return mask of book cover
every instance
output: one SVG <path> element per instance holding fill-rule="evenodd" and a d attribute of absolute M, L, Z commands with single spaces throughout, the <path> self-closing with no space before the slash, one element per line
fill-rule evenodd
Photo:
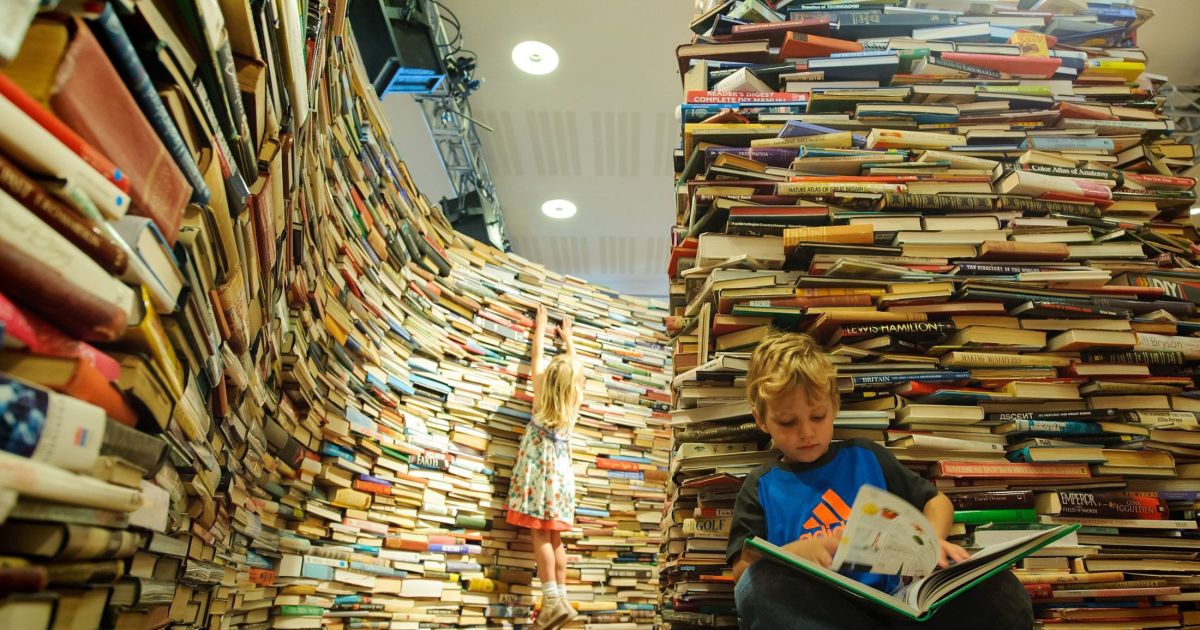
<path fill-rule="evenodd" d="M 1063 526 L 1039 532 L 978 551 L 969 559 L 936 571 L 938 547 L 933 527 L 920 511 L 902 499 L 877 488 L 865 485 L 859 492 L 853 505 L 831 568 L 825 568 L 757 537 L 746 541 L 748 546 L 763 554 L 765 559 L 778 562 L 846 592 L 911 619 L 925 620 L 945 603 L 1021 559 L 1076 530 L 1077 526 Z M 915 577 L 895 593 L 886 593 L 860 583 L 837 571 L 848 566 L 873 567 L 882 572 Z"/>
<path fill-rule="evenodd" d="M 169 242 L 173 244 L 178 232 L 183 211 L 193 191 L 152 126 L 146 119 L 92 32 L 81 20 L 74 20 L 71 43 L 57 72 L 54 91 L 50 100 L 52 107 L 66 123 L 122 167 L 124 174 L 130 178 L 130 192 L 134 213 L 153 219 Z M 108 95 L 102 102 L 97 99 L 99 94 Z"/>

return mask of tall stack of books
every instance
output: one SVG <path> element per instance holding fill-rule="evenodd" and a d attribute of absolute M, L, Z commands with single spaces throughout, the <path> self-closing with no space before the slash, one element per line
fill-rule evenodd
<path fill-rule="evenodd" d="M 138 2 L 60 2 L 58 11 L 18 17 L 0 36 L 0 460 L 0 627 L 120 627 L 325 628 L 487 626 L 527 623 L 537 601 L 530 539 L 504 522 L 508 477 L 531 410 L 529 344 L 535 307 L 546 304 L 556 325 L 569 313 L 588 376 L 585 401 L 573 438 L 579 509 L 576 529 L 564 534 L 571 563 L 566 584 L 586 623 L 649 628 L 657 595 L 655 572 L 669 452 L 670 361 L 664 303 L 624 297 L 463 237 L 417 190 L 394 147 L 341 2 Z"/>
<path fill-rule="evenodd" d="M 1200 461 L 1200 394 L 1193 381 L 1200 358 L 1198 239 L 1192 217 L 1196 180 L 1182 175 L 1194 158 L 1192 146 L 1175 141 L 1156 92 L 1166 78 L 1149 72 L 1135 32 L 1154 12 L 1122 0 L 890 0 L 843 2 L 728 0 L 707 2 L 692 23 L 693 41 L 677 48 L 683 95 L 680 147 L 675 151 L 677 206 L 669 268 L 676 411 L 668 532 L 660 578 L 665 586 L 663 619 L 678 627 L 728 624 L 728 589 L 706 586 L 729 578 L 721 556 L 704 556 L 700 518 L 721 517 L 756 449 L 768 447 L 753 425 L 741 390 L 749 351 L 773 329 L 807 332 L 823 345 L 837 368 L 841 402 L 834 438 L 868 438 L 887 445 L 902 462 L 934 481 L 957 505 L 955 539 L 972 547 L 1059 523 L 1084 523 L 1077 538 L 1060 543 L 1021 569 L 1037 591 L 1038 616 L 1049 623 L 1123 621 L 1121 610 L 1146 605 L 1157 624 L 1195 620 L 1196 463 Z M 1071 574 L 1063 582 L 1110 570 L 1105 594 L 1059 593 L 1037 579 L 1042 568 Z"/>

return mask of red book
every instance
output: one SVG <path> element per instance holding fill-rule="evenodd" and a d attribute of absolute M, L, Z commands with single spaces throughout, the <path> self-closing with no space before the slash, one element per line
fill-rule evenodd
<path fill-rule="evenodd" d="M 829 18 L 807 18 L 803 19 L 774 22 L 740 24 L 732 27 L 730 34 L 716 37 L 719 41 L 735 41 L 745 39 L 758 39 L 767 38 L 771 46 L 780 46 L 788 33 L 814 33 L 824 35 L 829 33 L 830 22 Z"/>
<path fill-rule="evenodd" d="M 1028 583 L 1023 585 L 1027 591 L 1031 599 L 1050 599 L 1053 595 L 1053 589 L 1051 584 L 1045 583 Z"/>
<path fill-rule="evenodd" d="M 76 18 L 72 22 L 72 38 L 55 77 L 55 89 L 50 99 L 51 105 L 60 118 L 86 140 L 118 164 L 128 179 L 133 213 L 153 220 L 170 245 L 175 244 L 184 211 L 193 191 L 153 127 L 147 120 L 101 46 L 84 22 Z"/>
<path fill-rule="evenodd" d="M 1119 120 L 1119 117 L 1111 113 L 1111 110 L 1106 106 L 1101 105 L 1070 103 L 1069 102 L 1059 102 L 1055 104 L 1055 109 L 1059 111 L 1061 117 L 1075 119 L 1112 120 Z"/>
<path fill-rule="evenodd" d="M 1149 189 L 1189 190 L 1195 187 L 1196 183 L 1196 178 L 1177 176 L 1169 176 L 1146 173 L 1128 173 L 1123 173 L 1125 182 L 1132 182 Z"/>
<path fill-rule="evenodd" d="M 1055 57 L 1042 57 L 950 52 L 944 52 L 939 56 L 945 60 L 989 69 L 1009 74 L 1016 78 L 1024 78 L 1047 79 L 1051 78 L 1062 64 L 1062 59 Z"/>
<path fill-rule="evenodd" d="M 837 182 L 856 183 L 860 182 L 867 183 L 902 183 L 912 181 L 917 181 L 922 178 L 916 175 L 877 175 L 873 176 L 791 176 L 788 181 L 799 182 Z"/>
<path fill-rule="evenodd" d="M 25 92 L 22 88 L 6 76 L 0 73 L 0 95 L 4 96 L 68 148 L 124 192 L 130 192 L 130 181 L 111 161 L 58 118 Z"/>
<path fill-rule="evenodd" d="M 642 469 L 642 465 L 638 463 L 607 458 L 597 458 L 596 463 L 597 468 L 609 470 L 640 472 Z"/>
<path fill-rule="evenodd" d="M 114 381 L 120 378 L 120 366 L 118 362 L 85 342 L 69 337 L 58 329 L 32 313 L 24 311 L 0 292 L 0 323 L 4 330 L 5 343 L 15 342 L 18 347 L 32 354 L 71 358 L 76 357 L 83 358 L 99 370 L 107 380 Z"/>
<path fill-rule="evenodd" d="M 842 53 L 861 52 L 864 46 L 856 41 L 845 40 L 806 33 L 788 32 L 785 37 L 780 47 L 778 59 L 828 57 L 834 53 Z"/>
<path fill-rule="evenodd" d="M 729 209 L 729 217 L 756 216 L 810 217 L 829 215 L 826 207 L 780 206 L 736 206 Z"/>
<path fill-rule="evenodd" d="M 50 357 L 17 353 L 8 353 L 0 357 L 0 365 L 5 373 L 103 408 L 109 417 L 128 426 L 137 426 L 137 416 L 121 394 L 97 368 L 83 358 Z"/>
<path fill-rule="evenodd" d="M 951 461 L 943 460 L 936 463 L 933 468 L 935 477 L 948 478 L 1034 478 L 1057 479 L 1085 479 L 1091 477 L 1088 465 L 1045 463 Z"/>
<path fill-rule="evenodd" d="M 89 341 L 115 341 L 124 333 L 128 317 L 124 310 L 87 292 L 78 290 L 64 281 L 57 270 L 36 259 L 26 256 L 12 247 L 0 247 L 0 287 L 0 291 L 35 311 L 70 335 Z"/>
<path fill-rule="evenodd" d="M 807 102 L 805 94 L 786 92 L 755 92 L 733 91 L 711 91 L 691 90 L 686 93 L 686 104 L 731 104 L 754 103 L 795 102 Z"/>

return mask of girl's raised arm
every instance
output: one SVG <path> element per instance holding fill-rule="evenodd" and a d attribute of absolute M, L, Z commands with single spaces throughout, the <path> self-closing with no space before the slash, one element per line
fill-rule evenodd
<path fill-rule="evenodd" d="M 537 402 L 542 385 L 542 372 L 543 340 L 547 319 L 545 307 L 539 304 L 535 317 L 535 324 L 533 333 L 531 357 L 531 377 L 534 402 L 532 411 L 537 412 Z"/>

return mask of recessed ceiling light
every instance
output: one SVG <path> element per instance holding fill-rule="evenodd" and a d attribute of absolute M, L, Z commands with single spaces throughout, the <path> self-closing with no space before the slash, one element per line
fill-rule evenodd
<path fill-rule="evenodd" d="M 549 45 L 536 41 L 525 41 L 518 44 L 513 48 L 511 56 L 513 62 L 519 69 L 529 74 L 540 75 L 549 73 L 557 68 L 559 60 L 558 53 Z"/>
<path fill-rule="evenodd" d="M 566 219 L 576 214 L 577 209 L 574 203 L 561 199 L 554 199 L 546 202 L 542 204 L 542 212 L 549 217 L 557 219 Z"/>

